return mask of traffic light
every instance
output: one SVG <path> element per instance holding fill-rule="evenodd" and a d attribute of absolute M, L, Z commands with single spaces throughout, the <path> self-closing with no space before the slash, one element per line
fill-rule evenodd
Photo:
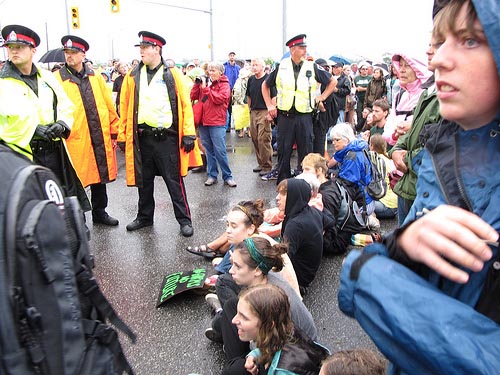
<path fill-rule="evenodd" d="M 119 0 L 110 0 L 110 8 L 112 13 L 118 13 L 120 9 L 120 5 Z"/>
<path fill-rule="evenodd" d="M 78 29 L 80 28 L 80 24 L 79 13 L 78 7 L 71 7 L 71 20 L 72 28 L 74 29 Z"/>

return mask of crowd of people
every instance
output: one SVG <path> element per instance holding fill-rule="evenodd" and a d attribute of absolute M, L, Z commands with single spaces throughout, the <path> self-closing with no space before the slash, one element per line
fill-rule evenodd
<path fill-rule="evenodd" d="M 154 225 L 154 178 L 159 174 L 166 184 L 182 236 L 192 237 L 194 230 L 183 178 L 191 171 L 206 174 L 206 190 L 218 182 L 219 172 L 226 187 L 237 188 L 226 150 L 226 135 L 233 123 L 238 133 L 250 136 L 257 163 L 252 169 L 264 181 L 276 181 L 276 207 L 265 209 L 261 199 L 242 201 L 228 212 L 225 232 L 206 244 L 186 248 L 188 252 L 211 260 L 217 274 L 205 281 L 206 299 L 215 314 L 205 337 L 222 344 L 227 360 L 222 374 L 383 374 L 387 363 L 379 354 L 362 348 L 331 353 L 321 342 L 312 316 L 303 301 L 325 254 L 347 255 L 342 269 L 339 308 L 357 320 L 390 363 L 389 373 L 494 373 L 499 363 L 499 251 L 498 179 L 500 102 L 499 1 L 453 0 L 434 2 L 434 26 L 425 63 L 406 53 L 394 53 L 390 65 L 365 61 L 348 65 L 308 56 L 306 34 L 295 35 L 286 44 L 291 53 L 271 69 L 258 56 L 239 66 L 232 51 L 225 63 L 191 61 L 178 70 L 174 62 L 163 58 L 164 37 L 148 31 L 138 32 L 140 57 L 131 64 L 113 60 L 113 69 L 98 71 L 85 57 L 91 45 L 81 37 L 67 34 L 60 39 L 66 62 L 51 72 L 34 65 L 32 60 L 40 39 L 36 32 L 22 25 L 3 26 L 2 35 L 9 58 L 0 71 L 0 142 L 55 173 L 66 194 L 77 196 L 83 211 L 90 211 L 94 224 L 117 226 L 120 222 L 107 212 L 108 198 L 105 185 L 117 179 L 116 149 L 124 153 L 127 186 L 138 187 L 137 217 L 125 227 L 129 232 Z M 369 187 L 377 176 L 375 159 L 383 163 L 384 194 L 376 197 Z M 398 218 L 395 230 L 381 234 L 379 220 Z M 348 252 L 351 245 L 370 245 L 365 248 Z M 298 159 L 295 168 L 290 165 L 294 151 Z M 332 142 L 334 153 L 329 156 L 327 143 Z M 273 166 L 273 144 L 278 158 Z M 471 354 L 481 348 L 482 358 Z M 90 201 L 84 188 L 90 187 Z"/>

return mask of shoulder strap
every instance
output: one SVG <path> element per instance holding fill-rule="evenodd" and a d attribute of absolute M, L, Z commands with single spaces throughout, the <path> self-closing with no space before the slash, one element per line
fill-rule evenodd
<path fill-rule="evenodd" d="M 0 324 L 0 346 L 2 350 L 2 359 L 5 365 L 9 368 L 10 374 L 19 375 L 30 373 L 30 370 L 25 366 L 28 362 L 26 352 L 22 350 L 17 339 L 16 325 L 14 321 L 12 293 L 12 283 L 10 282 L 15 276 L 15 257 L 16 227 L 18 206 L 23 188 L 28 178 L 35 170 L 43 167 L 31 165 L 22 168 L 15 177 L 7 193 L 9 197 L 6 206 L 4 219 L 5 237 L 4 245 L 5 245 L 4 251 L 0 251 L 0 311 L 1 315 Z"/>

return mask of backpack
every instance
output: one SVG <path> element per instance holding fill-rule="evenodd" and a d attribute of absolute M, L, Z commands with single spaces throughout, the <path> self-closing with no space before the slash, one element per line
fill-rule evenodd
<path fill-rule="evenodd" d="M 335 224 L 325 229 L 323 240 L 323 252 L 326 254 L 342 254 L 346 252 L 349 245 L 352 234 L 358 233 L 366 229 L 365 220 L 362 214 L 362 207 L 359 207 L 356 201 L 352 199 L 348 191 L 340 179 L 333 179 L 326 183 L 331 187 L 328 191 L 320 189 L 323 198 L 324 206 L 324 211 L 327 211 L 334 216 L 332 210 L 337 212 L 335 219 Z"/>
<path fill-rule="evenodd" d="M 374 151 L 363 150 L 365 157 L 369 162 L 369 168 L 366 169 L 370 171 L 371 176 L 371 180 L 369 184 L 365 186 L 368 193 L 372 198 L 376 200 L 380 199 L 384 197 L 387 191 L 387 183 L 385 177 L 387 173 L 386 168 L 385 162 L 379 154 Z"/>
<path fill-rule="evenodd" d="M 0 374 L 23 375 L 35 374 L 66 375 L 112 375 L 133 372 L 123 353 L 116 330 L 107 324 L 108 320 L 134 342 L 136 337 L 117 315 L 101 291 L 92 273 L 93 259 L 90 253 L 84 218 L 76 197 L 65 198 L 53 173 L 47 168 L 34 165 L 25 157 L 0 143 L 0 271 Z"/>

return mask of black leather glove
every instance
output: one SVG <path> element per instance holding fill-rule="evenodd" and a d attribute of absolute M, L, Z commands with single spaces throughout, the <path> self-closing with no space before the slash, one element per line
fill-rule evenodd
<path fill-rule="evenodd" d="M 70 134 L 65 134 L 67 130 L 65 126 L 58 122 L 54 123 L 46 126 L 48 128 L 46 132 L 47 136 L 51 139 L 55 139 L 61 137 L 67 138 L 66 137 Z"/>
<path fill-rule="evenodd" d="M 122 152 L 125 152 L 126 146 L 126 142 L 117 142 L 117 144 L 119 148 Z"/>
<path fill-rule="evenodd" d="M 36 138 L 46 140 L 46 141 L 50 140 L 49 136 L 47 134 L 48 126 L 42 125 L 37 125 L 34 135 Z"/>
<path fill-rule="evenodd" d="M 182 139 L 182 147 L 186 153 L 187 153 L 191 152 L 194 148 L 195 144 L 196 136 L 183 136 Z"/>

